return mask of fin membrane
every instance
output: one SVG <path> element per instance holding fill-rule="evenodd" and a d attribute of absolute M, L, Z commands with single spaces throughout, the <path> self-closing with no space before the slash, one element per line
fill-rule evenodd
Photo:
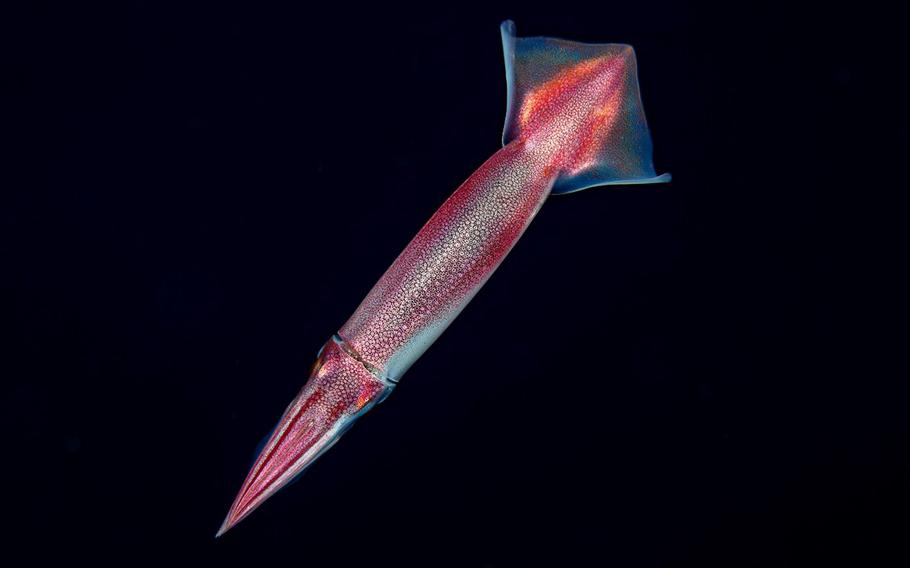
<path fill-rule="evenodd" d="M 504 145 L 525 134 L 524 129 L 533 123 L 528 117 L 566 83 L 596 72 L 611 74 L 605 91 L 596 104 L 581 107 L 581 112 L 591 113 L 590 141 L 555 184 L 552 194 L 568 193 L 600 185 L 656 183 L 670 181 L 670 174 L 656 175 L 653 165 L 651 141 L 639 93 L 635 56 L 631 47 L 620 44 L 587 44 L 545 37 L 520 38 L 516 36 L 514 23 L 506 20 L 501 26 L 507 81 L 507 109 L 503 137 Z"/>

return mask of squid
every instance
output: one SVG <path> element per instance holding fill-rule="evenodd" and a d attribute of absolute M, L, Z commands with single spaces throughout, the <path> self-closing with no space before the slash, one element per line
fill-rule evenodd
<path fill-rule="evenodd" d="M 656 175 L 652 159 L 652 144 L 640 98 L 635 55 L 631 46 L 618 44 L 587 44 L 542 37 L 518 38 L 511 20 L 500 25 L 507 80 L 507 108 L 501 148 L 475 171 L 439 208 L 377 282 L 347 322 L 323 346 L 303 388 L 287 408 L 254 463 L 216 536 L 222 535 L 294 479 L 337 442 L 358 419 L 390 395 L 410 366 L 420 357 L 470 301 L 506 257 L 549 196 L 574 192 L 595 186 L 668 182 L 670 174 Z"/>

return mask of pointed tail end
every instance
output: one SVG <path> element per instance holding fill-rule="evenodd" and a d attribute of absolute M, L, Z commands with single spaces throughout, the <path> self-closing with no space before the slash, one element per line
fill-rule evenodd
<path fill-rule="evenodd" d="M 285 412 L 253 466 L 215 537 L 220 537 L 247 516 L 272 495 L 291 481 L 333 445 L 355 421 L 388 394 L 393 386 L 375 377 L 362 363 L 344 350 L 337 340 L 332 339 L 324 347 L 307 383 Z"/>
<path fill-rule="evenodd" d="M 232 505 L 230 509 L 215 535 L 215 538 L 218 539 L 242 520 L 253 509 L 248 507 L 245 511 L 239 511 L 238 508 L 241 502 L 241 498 L 246 491 L 241 490 L 241 493 Z"/>

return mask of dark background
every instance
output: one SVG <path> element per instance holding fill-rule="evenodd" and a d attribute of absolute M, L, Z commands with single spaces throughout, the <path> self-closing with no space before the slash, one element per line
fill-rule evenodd
<path fill-rule="evenodd" d="M 3 539 L 34 553 L 109 560 L 317 566 L 910 566 L 910 427 L 907 379 L 879 355 L 904 347 L 899 336 L 881 332 L 894 314 L 879 267 L 904 263 L 886 247 L 897 239 L 888 196 L 905 191 L 907 135 L 901 19 L 859 2 L 850 7 L 649 2 L 644 1 L 395 8 L 334 3 L 292 7 L 239 2 L 30 5 L 3 18 L 5 170 L 2 198 L 2 415 L 5 444 Z M 212 539 L 254 457 L 253 450 L 300 387 L 315 354 L 438 205 L 499 146 L 505 95 L 498 23 L 514 18 L 520 34 L 634 44 L 658 171 L 674 174 L 671 185 L 606 188 L 550 200 L 499 272 L 389 397 L 306 474 L 220 540 Z"/>

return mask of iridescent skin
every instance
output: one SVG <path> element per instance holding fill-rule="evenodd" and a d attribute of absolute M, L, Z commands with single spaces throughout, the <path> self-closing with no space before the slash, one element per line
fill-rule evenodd
<path fill-rule="evenodd" d="M 340 331 L 324 346 L 306 385 L 284 414 L 247 477 L 218 534 L 232 527 L 324 453 L 356 419 L 389 394 L 402 376 L 475 295 L 519 239 L 548 196 L 611 183 L 646 183 L 667 181 L 669 176 L 655 176 L 651 164 L 651 146 L 638 94 L 634 54 L 628 45 L 588 45 L 543 38 L 516 39 L 511 21 L 501 26 L 509 86 L 509 105 L 503 147 L 472 174 L 436 212 L 384 274 Z"/>

